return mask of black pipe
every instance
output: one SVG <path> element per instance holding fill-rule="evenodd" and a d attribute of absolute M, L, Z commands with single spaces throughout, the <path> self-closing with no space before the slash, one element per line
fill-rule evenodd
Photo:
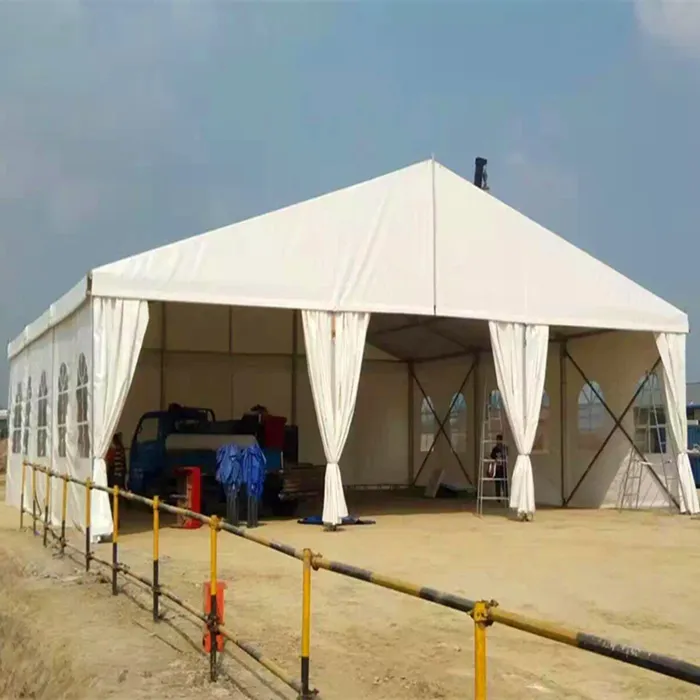
<path fill-rule="evenodd" d="M 666 656 L 649 652 L 585 633 L 578 633 L 576 639 L 579 648 L 629 664 L 668 676 L 696 685 L 700 685 L 700 667 L 681 660 Z"/>
<path fill-rule="evenodd" d="M 160 585 L 159 584 L 159 559 L 153 559 L 153 574 L 152 593 L 153 601 L 152 605 L 153 619 L 154 622 L 158 622 L 160 617 L 159 608 Z"/>

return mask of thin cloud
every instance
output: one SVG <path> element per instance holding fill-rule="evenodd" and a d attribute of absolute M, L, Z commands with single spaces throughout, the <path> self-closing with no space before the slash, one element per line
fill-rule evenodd
<path fill-rule="evenodd" d="M 695 0 L 635 0 L 634 7 L 636 21 L 640 30 L 650 38 L 687 56 L 700 58 L 700 3 Z"/>

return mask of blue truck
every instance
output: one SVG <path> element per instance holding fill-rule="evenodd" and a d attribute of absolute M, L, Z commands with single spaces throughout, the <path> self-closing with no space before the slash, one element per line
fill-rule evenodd
<path fill-rule="evenodd" d="M 245 447 L 257 441 L 266 457 L 266 474 L 261 511 L 263 515 L 293 516 L 300 500 L 318 495 L 323 490 L 323 470 L 319 467 L 298 464 L 295 450 L 273 450 L 265 447 L 259 415 L 250 412 L 239 419 L 218 420 L 212 409 L 171 404 L 167 410 L 146 412 L 139 420 L 131 442 L 129 460 L 128 488 L 132 491 L 150 498 L 156 495 L 166 501 L 183 490 L 177 482 L 176 470 L 183 467 L 198 467 L 201 472 L 201 511 L 206 514 L 221 514 L 225 512 L 226 500 L 223 489 L 216 479 L 216 453 L 220 446 L 233 443 Z M 296 448 L 296 438 L 289 441 Z"/>

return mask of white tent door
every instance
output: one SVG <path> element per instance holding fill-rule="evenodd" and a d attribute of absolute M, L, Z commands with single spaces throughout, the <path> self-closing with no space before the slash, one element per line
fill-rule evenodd
<path fill-rule="evenodd" d="M 126 402 L 135 372 L 149 320 L 148 305 L 146 301 L 93 298 L 91 302 L 92 320 L 93 367 L 92 372 L 91 416 L 92 424 L 92 478 L 97 485 L 107 486 L 107 476 L 105 458 Z M 100 491 L 93 491 L 91 510 L 93 517 L 91 528 L 95 536 L 112 534 L 113 524 L 108 494 Z"/>
<path fill-rule="evenodd" d="M 520 517 L 529 518 L 534 514 L 535 508 L 534 480 L 532 470 L 531 455 L 539 420 L 546 373 L 549 332 L 548 326 L 531 326 L 520 324 L 489 322 L 490 335 L 498 386 L 501 393 L 518 454 L 513 471 L 509 505 Z"/>
<path fill-rule="evenodd" d="M 685 334 L 662 333 L 656 335 L 656 342 L 662 362 L 664 379 L 663 384 L 667 418 L 667 426 L 674 449 L 680 489 L 680 512 L 696 513 L 700 512 L 700 507 L 687 452 L 686 379 L 686 338 Z"/>
<path fill-rule="evenodd" d="M 324 493 L 323 524 L 332 526 L 339 525 L 348 514 L 343 490 L 339 464 L 349 433 L 355 407 L 370 314 L 349 312 L 337 313 L 321 311 L 302 311 L 308 370 L 324 452 L 327 462 Z"/>

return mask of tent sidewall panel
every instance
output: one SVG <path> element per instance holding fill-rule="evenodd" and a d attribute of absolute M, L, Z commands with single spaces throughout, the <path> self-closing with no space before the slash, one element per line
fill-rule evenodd
<path fill-rule="evenodd" d="M 619 331 L 569 341 L 567 345 L 568 352 L 588 378 L 599 385 L 604 399 L 617 418 L 621 415 L 634 395 L 639 381 L 658 359 L 653 333 Z M 614 433 L 570 502 L 570 506 L 591 508 L 616 507 L 619 502 L 632 447 L 622 431 L 618 429 Z M 586 383 L 574 365 L 567 360 L 567 410 L 569 419 L 567 434 L 569 453 L 566 477 L 567 496 L 577 483 L 603 442 L 614 426 L 614 420 L 602 407 L 598 410 L 602 418 L 596 421 L 597 429 L 590 435 L 579 429 L 579 394 Z M 648 472 L 644 469 L 640 489 L 640 507 L 660 507 L 668 504 L 668 498 Z M 631 408 L 621 423 L 624 428 L 633 438 L 635 427 L 634 414 Z M 661 455 L 649 455 L 648 459 L 657 473 L 661 475 Z"/>

